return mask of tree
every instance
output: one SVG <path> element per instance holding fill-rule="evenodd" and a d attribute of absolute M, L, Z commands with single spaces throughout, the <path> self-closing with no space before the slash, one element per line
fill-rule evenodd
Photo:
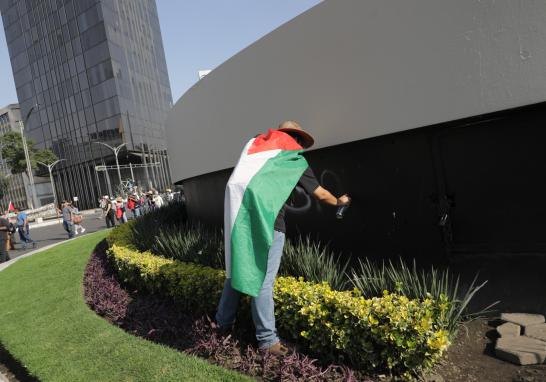
<path fill-rule="evenodd" d="M 20 133 L 15 131 L 10 131 L 0 137 L 1 153 L 8 166 L 13 174 L 21 173 L 27 170 L 22 138 Z M 56 155 L 51 150 L 47 149 L 41 150 L 35 147 L 34 146 L 34 142 L 30 139 L 26 139 L 30 160 L 31 166 L 34 170 L 37 166 L 36 160 L 46 163 L 51 163 L 58 159 Z"/>
<path fill-rule="evenodd" d="M 0 200 L 2 200 L 7 193 L 9 188 L 9 175 L 1 174 L 0 175 Z"/>
<path fill-rule="evenodd" d="M 54 152 L 48 149 L 44 149 L 42 150 L 38 150 L 34 155 L 32 159 L 35 163 L 34 162 L 34 166 L 36 166 L 38 161 L 46 164 L 50 164 L 54 162 L 58 159 Z"/>

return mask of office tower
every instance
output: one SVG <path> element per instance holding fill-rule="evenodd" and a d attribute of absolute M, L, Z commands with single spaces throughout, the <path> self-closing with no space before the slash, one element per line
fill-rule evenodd
<path fill-rule="evenodd" d="M 123 181 L 132 178 L 145 189 L 152 187 L 160 189 L 171 183 L 165 147 L 164 120 L 172 104 L 171 94 L 155 0 L 41 0 L 0 0 L 0 6 L 21 112 L 24 116 L 34 107 L 25 129 L 25 135 L 34 140 L 39 148 L 51 148 L 59 158 L 67 159 L 55 167 L 54 178 L 59 199 L 78 197 L 80 208 L 94 207 L 101 194 L 118 194 L 119 179 L 113 151 L 96 142 L 102 142 L 114 147 L 125 143 L 118 156 Z M 105 166 L 111 167 L 109 171 L 101 171 Z"/>

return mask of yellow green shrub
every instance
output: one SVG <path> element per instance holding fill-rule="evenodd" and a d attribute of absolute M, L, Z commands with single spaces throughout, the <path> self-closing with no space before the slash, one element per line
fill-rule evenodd
<path fill-rule="evenodd" d="M 136 222 L 135 220 L 131 220 L 126 223 L 119 225 L 111 230 L 107 238 L 107 241 L 110 247 L 115 244 L 131 248 L 135 248 L 133 241 L 133 232 L 132 228 Z"/>
<path fill-rule="evenodd" d="M 327 357 L 348 359 L 357 367 L 367 370 L 389 370 L 398 374 L 409 373 L 428 368 L 438 359 L 449 344 L 448 333 L 445 329 L 445 314 L 449 307 L 446 300 L 436 301 L 430 298 L 422 300 L 411 300 L 404 296 L 385 292 L 382 297 L 366 299 L 357 291 L 333 291 L 326 282 L 318 284 L 291 277 L 277 277 L 274 291 L 277 325 L 283 335 L 303 343 L 316 353 Z M 160 257 L 147 252 L 139 252 L 133 249 L 115 244 L 109 250 L 109 257 L 123 280 L 138 288 L 171 297 L 190 310 L 213 313 L 221 295 L 225 275 L 224 271 L 203 266 Z"/>
<path fill-rule="evenodd" d="M 385 291 L 381 298 L 364 299 L 358 291 L 333 291 L 327 283 L 317 284 L 290 277 L 279 277 L 276 282 L 274 296 L 279 330 L 293 338 L 303 342 L 315 352 L 328 356 L 343 355 L 349 357 L 352 364 L 364 369 L 387 369 L 398 373 L 430 367 L 441 355 L 449 344 L 448 333 L 444 327 L 444 319 L 448 306 L 447 301 L 437 302 L 429 298 L 419 301 Z"/>
<path fill-rule="evenodd" d="M 190 310 L 210 313 L 214 311 L 221 294 L 225 277 L 224 271 L 211 268 L 164 258 L 154 255 L 147 251 L 141 252 L 125 247 L 114 244 L 108 251 L 109 258 L 114 265 L 121 279 L 132 286 L 165 296 L 171 297 L 184 307 Z"/>

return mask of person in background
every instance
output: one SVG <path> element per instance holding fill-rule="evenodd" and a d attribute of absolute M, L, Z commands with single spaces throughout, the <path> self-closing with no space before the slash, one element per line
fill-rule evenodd
<path fill-rule="evenodd" d="M 83 220 L 83 216 L 79 211 L 79 209 L 75 206 L 73 206 L 73 216 L 74 230 L 74 234 L 77 235 L 78 234 L 78 230 L 81 230 L 81 234 L 83 234 L 86 230 L 81 224 Z"/>
<path fill-rule="evenodd" d="M 62 210 L 63 226 L 65 230 L 68 234 L 69 239 L 74 237 L 74 227 L 73 216 L 74 210 L 70 201 L 64 201 Z"/>
<path fill-rule="evenodd" d="M 147 207 L 145 212 L 149 212 L 155 210 L 156 205 L 153 197 L 153 191 L 148 191 L 146 194 L 146 202 L 145 202 Z"/>
<path fill-rule="evenodd" d="M 174 200 L 174 194 L 170 188 L 167 188 L 166 191 L 166 198 L 167 202 L 170 202 Z"/>
<path fill-rule="evenodd" d="M 24 211 L 20 211 L 19 209 L 15 209 L 15 213 L 17 214 L 17 228 L 22 244 L 22 249 L 26 249 L 27 244 L 32 244 L 34 249 L 35 245 L 36 247 L 36 242 L 30 238 L 30 234 L 28 216 Z"/>
<path fill-rule="evenodd" d="M 107 228 L 115 227 L 116 226 L 115 219 L 115 207 L 112 203 L 107 195 L 105 197 L 104 195 L 105 204 L 105 208 L 104 212 L 106 224 Z"/>
<path fill-rule="evenodd" d="M 6 215 L 0 216 L 0 264 L 9 260 L 8 247 L 9 222 Z"/>
<path fill-rule="evenodd" d="M 143 215 L 147 213 L 148 212 L 148 208 L 147 201 L 146 192 L 143 192 L 138 195 L 140 203 L 141 211 L 141 215 Z"/>
<path fill-rule="evenodd" d="M 126 212 L 122 197 L 120 196 L 119 195 L 116 199 L 116 208 L 115 215 L 118 222 L 120 224 L 127 222 L 127 219 Z"/>
<path fill-rule="evenodd" d="M 8 236 L 8 249 L 11 250 L 15 250 L 16 237 L 15 234 L 17 232 L 16 221 L 13 217 L 9 217 L 9 212 L 7 212 L 6 215 L 7 218 L 9 223 Z"/>
<path fill-rule="evenodd" d="M 156 208 L 160 208 L 164 203 L 164 201 L 162 197 L 159 193 L 158 191 L 155 191 L 153 198 L 154 203 Z"/>
<path fill-rule="evenodd" d="M 135 218 L 139 217 L 141 214 L 140 200 L 137 195 L 136 193 L 132 194 L 129 194 L 127 200 L 127 209 L 131 211 L 132 217 Z"/>
<path fill-rule="evenodd" d="M 107 196 L 102 196 L 99 201 L 99 207 L 101 210 L 101 217 L 98 219 L 105 218 L 106 216 L 105 212 L 107 208 L 108 200 Z"/>

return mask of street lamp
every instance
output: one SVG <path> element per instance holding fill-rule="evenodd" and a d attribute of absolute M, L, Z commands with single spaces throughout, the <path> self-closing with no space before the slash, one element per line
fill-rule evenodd
<path fill-rule="evenodd" d="M 24 134 L 23 130 L 24 126 L 26 126 L 29 119 L 34 109 L 39 107 L 39 104 L 34 104 L 30 109 L 25 117 L 24 122 L 19 119 L 19 125 L 23 146 L 27 168 L 27 171 L 29 179 L 29 185 L 31 193 L 30 206 L 33 210 L 35 202 L 37 205 L 37 199 L 32 170 L 29 154 L 28 148 Z"/>
<path fill-rule="evenodd" d="M 116 164 L 118 175 L 119 180 L 120 188 L 122 187 L 122 181 L 119 163 L 118 158 L 118 154 L 122 147 L 123 148 L 126 144 L 127 143 L 123 143 L 115 147 L 113 147 L 105 143 L 96 141 L 92 143 L 95 143 L 100 144 L 107 147 L 113 151 L 115 156 Z"/>
<path fill-rule="evenodd" d="M 48 168 L 54 199 L 54 203 L 56 211 L 57 209 L 58 204 L 57 201 L 56 192 L 53 178 L 52 174 L 52 170 L 55 165 L 62 161 L 67 160 L 65 159 L 59 159 L 54 162 L 48 165 L 48 164 L 38 161 L 36 162 Z"/>

